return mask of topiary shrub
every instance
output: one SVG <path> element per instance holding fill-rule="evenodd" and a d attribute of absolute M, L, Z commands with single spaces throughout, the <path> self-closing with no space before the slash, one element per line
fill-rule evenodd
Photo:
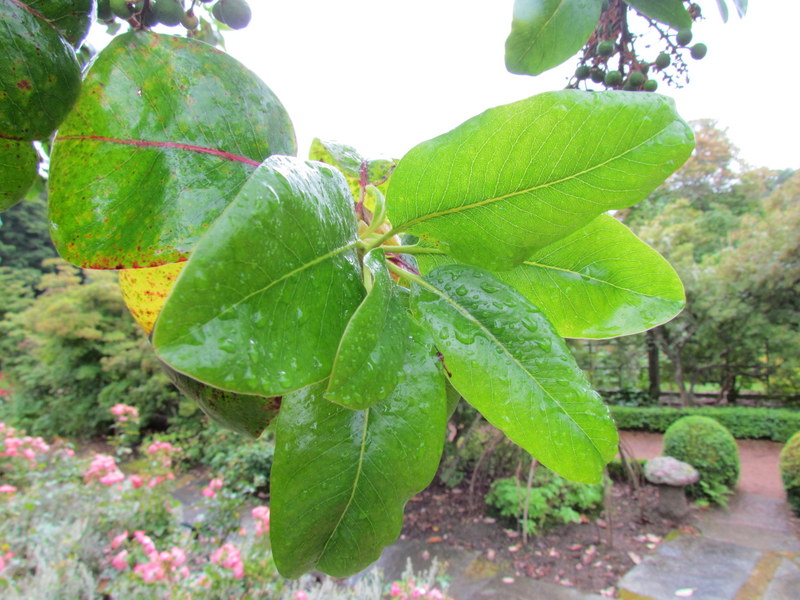
<path fill-rule="evenodd" d="M 728 494 L 732 493 L 739 476 L 740 464 L 737 444 L 730 432 L 717 421 L 709 417 L 699 416 L 687 416 L 673 423 L 665 432 L 663 454 L 688 463 L 695 467 L 702 477 L 698 483 L 688 487 L 687 491 L 694 498 L 724 505 Z"/>
<path fill-rule="evenodd" d="M 785 490 L 786 490 L 789 503 L 796 514 L 800 517 L 800 430 L 788 441 L 782 450 L 780 456 L 780 470 Z"/>

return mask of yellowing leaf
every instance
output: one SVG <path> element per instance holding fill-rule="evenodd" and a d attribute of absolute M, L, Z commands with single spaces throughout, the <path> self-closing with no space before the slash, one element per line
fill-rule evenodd
<path fill-rule="evenodd" d="M 163 306 L 179 274 L 184 266 L 185 262 L 179 262 L 156 267 L 119 270 L 119 282 L 125 303 L 127 307 L 139 325 L 149 334 L 153 329 L 155 321 Z"/>

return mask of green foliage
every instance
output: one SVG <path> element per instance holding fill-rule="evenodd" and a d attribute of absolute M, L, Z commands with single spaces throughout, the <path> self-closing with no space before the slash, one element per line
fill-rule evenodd
<path fill-rule="evenodd" d="M 50 238 L 47 223 L 47 204 L 43 194 L 32 193 L 28 199 L 18 204 L 2 214 L 2 225 L 0 225 L 0 267 L 6 267 L 18 269 L 26 268 L 30 269 L 41 270 L 43 260 L 57 256 Z M 3 286 L 4 295 L 8 295 Z"/>
<path fill-rule="evenodd" d="M 739 456 L 736 441 L 726 428 L 713 418 L 700 416 L 685 416 L 674 423 L 665 431 L 663 454 L 688 463 L 695 467 L 700 474 L 700 482 L 689 487 L 688 491 L 695 497 L 708 499 L 717 503 L 727 494 L 732 492 L 739 476 Z"/>
<path fill-rule="evenodd" d="M 582 484 L 569 481 L 543 467 L 537 467 L 529 490 L 524 482 L 515 477 L 502 478 L 492 482 L 490 490 L 486 497 L 486 503 L 501 516 L 514 520 L 530 534 L 536 534 L 548 527 L 580 521 L 580 515 L 599 510 L 603 501 L 603 484 Z M 527 521 L 523 518 L 526 502 L 528 506 L 527 513 Z"/>
<path fill-rule="evenodd" d="M 787 495 L 790 504 L 797 515 L 800 516 L 800 429 L 786 444 L 782 450 L 780 456 L 780 470 L 782 479 Z"/>
<path fill-rule="evenodd" d="M 106 273 L 85 273 L 61 263 L 56 274 L 45 274 L 39 284 L 40 294 L 26 309 L 10 314 L 1 323 L 3 356 L 1 369 L 14 387 L 13 399 L 2 407 L 5 418 L 40 435 L 88 438 L 108 433 L 112 420 L 108 409 L 119 401 L 139 408 L 143 428 L 163 428 L 177 409 L 178 395 L 170 386 L 146 340 L 125 309 L 114 275 Z"/>
<path fill-rule="evenodd" d="M 788 409 L 741 407 L 687 407 L 683 408 L 657 407 L 612 406 L 611 411 L 618 428 L 624 430 L 635 430 L 655 432 L 664 432 L 675 422 L 685 416 L 700 416 L 713 418 L 729 430 L 735 439 L 765 439 L 785 443 L 795 432 L 800 431 L 800 412 Z"/>
<path fill-rule="evenodd" d="M 433 478 L 445 431 L 447 382 L 505 434 L 554 470 L 581 481 L 598 481 L 618 442 L 610 415 L 571 357 L 561 335 L 614 336 L 646 329 L 673 317 L 684 303 L 680 282 L 665 262 L 604 212 L 640 202 L 689 156 L 694 137 L 669 100 L 659 96 L 561 91 L 490 109 L 445 134 L 416 146 L 396 164 L 378 165 L 341 145 L 317 144 L 311 154 L 334 165 L 295 159 L 294 129 L 282 105 L 265 84 L 237 62 L 200 41 L 214 41 L 214 28 L 186 12 L 178 19 L 193 28 L 192 41 L 143 31 L 160 19 L 172 23 L 180 15 L 170 1 L 124 3 L 113 0 L 106 6 L 136 29 L 115 39 L 90 63 L 73 110 L 63 99 L 53 146 L 49 185 L 49 225 L 60 253 L 76 265 L 102 269 L 169 267 L 173 273 L 139 292 L 167 302 L 144 308 L 157 316 L 152 343 L 180 386 L 217 420 L 257 436 L 278 413 L 271 490 L 276 565 L 290 577 L 317 568 L 343 577 L 368 565 L 400 532 L 403 504 Z M 29 352 L 9 360 L 9 375 L 15 385 L 14 411 L 40 431 L 101 432 L 105 413 L 88 409 L 93 393 L 102 407 L 121 400 L 138 407 L 145 425 L 160 413 L 174 417 L 175 403 L 153 375 L 159 363 L 145 357 L 110 279 L 63 270 L 29 308 L 7 318 L 11 340 Z M 577 17 L 541 19 L 542 2 L 518 2 L 518 17 L 543 35 L 535 54 L 555 39 L 558 55 L 583 42 L 602 2 L 567 2 Z M 250 8 L 241 0 L 218 0 L 212 13 L 233 28 L 247 24 Z M 57 123 L 41 123 L 33 112 L 24 116 L 48 134 Z M 384 199 L 379 187 L 387 177 L 370 172 L 374 166 L 392 177 Z M 5 135 L 8 104 L 0 102 L 0 135 Z M 416 246 L 399 246 L 401 233 L 421 238 Z M 423 255 L 443 256 L 448 264 L 424 265 Z M 0 43 L 13 46 L 15 33 L 1 30 Z M 8 120 L 24 130 L 31 123 L 16 115 Z M 77 83 L 57 90 L 75 95 Z M 83 7 L 74 16 L 85 22 Z"/>

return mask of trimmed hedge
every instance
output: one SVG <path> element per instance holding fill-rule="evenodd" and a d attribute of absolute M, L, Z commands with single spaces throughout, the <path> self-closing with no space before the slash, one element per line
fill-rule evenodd
<path fill-rule="evenodd" d="M 663 439 L 664 445 L 663 454 L 692 465 L 700 474 L 700 482 L 687 487 L 687 491 L 695 498 L 705 498 L 717 503 L 726 504 L 725 497 L 733 490 L 739 477 L 740 463 L 737 444 L 730 432 L 716 420 L 710 417 L 694 415 L 681 418 L 670 426 L 665 433 Z"/>
<path fill-rule="evenodd" d="M 610 410 L 620 430 L 637 430 L 655 432 L 665 432 L 672 423 L 685 416 L 704 416 L 713 418 L 728 429 L 736 439 L 765 439 L 781 442 L 789 440 L 796 432 L 800 432 L 800 411 L 785 409 L 742 407 L 690 407 L 684 408 L 662 407 L 643 407 L 609 406 Z"/>
<path fill-rule="evenodd" d="M 800 431 L 789 440 L 782 451 L 780 457 L 780 471 L 789 502 L 796 514 L 800 517 Z"/>

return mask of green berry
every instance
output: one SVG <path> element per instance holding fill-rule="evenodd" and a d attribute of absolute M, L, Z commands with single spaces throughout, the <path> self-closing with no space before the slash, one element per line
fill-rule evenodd
<path fill-rule="evenodd" d="M 628 79 L 630 84 L 633 88 L 638 88 L 643 84 L 645 80 L 645 76 L 641 72 L 635 71 L 630 74 Z"/>
<path fill-rule="evenodd" d="M 219 21 L 227 25 L 233 29 L 241 29 L 245 27 L 249 24 L 251 17 L 251 9 L 245 0 L 220 0 L 214 6 L 212 10 L 213 16 Z"/>
<path fill-rule="evenodd" d="M 575 77 L 579 80 L 583 80 L 589 77 L 591 73 L 590 67 L 586 65 L 581 65 L 576 69 L 575 73 Z"/>
<path fill-rule="evenodd" d="M 604 57 L 610 57 L 614 52 L 614 43 L 610 40 L 606 40 L 597 45 L 597 54 Z"/>
<path fill-rule="evenodd" d="M 618 70 L 607 71 L 604 82 L 607 87 L 615 87 L 619 86 L 622 82 L 622 75 Z"/>
<path fill-rule="evenodd" d="M 181 23 L 186 29 L 191 30 L 196 30 L 199 26 L 199 19 L 191 9 L 182 15 Z"/>
<path fill-rule="evenodd" d="M 677 41 L 678 45 L 683 46 L 687 46 L 691 41 L 693 36 L 691 30 L 682 30 L 678 32 L 677 37 Z"/>
<path fill-rule="evenodd" d="M 690 52 L 693 59 L 699 60 L 705 57 L 707 52 L 707 48 L 705 44 L 701 43 L 696 43 L 698 44 L 693 45 Z"/>
<path fill-rule="evenodd" d="M 643 86 L 643 90 L 648 92 L 652 92 L 656 91 L 658 87 L 658 83 L 656 80 L 652 79 L 648 79 L 644 84 Z"/>
<path fill-rule="evenodd" d="M 177 0 L 158 0 L 155 2 L 151 2 L 151 9 L 153 14 L 160 23 L 169 26 L 175 26 L 180 24 L 184 11 L 181 3 Z"/>
<path fill-rule="evenodd" d="M 131 16 L 132 12 L 127 1 L 128 0 L 109 0 L 109 7 L 112 13 L 116 16 L 122 19 L 127 19 Z"/>
<path fill-rule="evenodd" d="M 590 74 L 591 80 L 596 83 L 600 83 L 604 81 L 605 75 L 604 71 L 598 68 L 592 68 Z"/>
<path fill-rule="evenodd" d="M 669 66 L 671 62 L 671 56 L 667 53 L 661 52 L 656 59 L 655 64 L 658 69 L 663 69 Z"/>

